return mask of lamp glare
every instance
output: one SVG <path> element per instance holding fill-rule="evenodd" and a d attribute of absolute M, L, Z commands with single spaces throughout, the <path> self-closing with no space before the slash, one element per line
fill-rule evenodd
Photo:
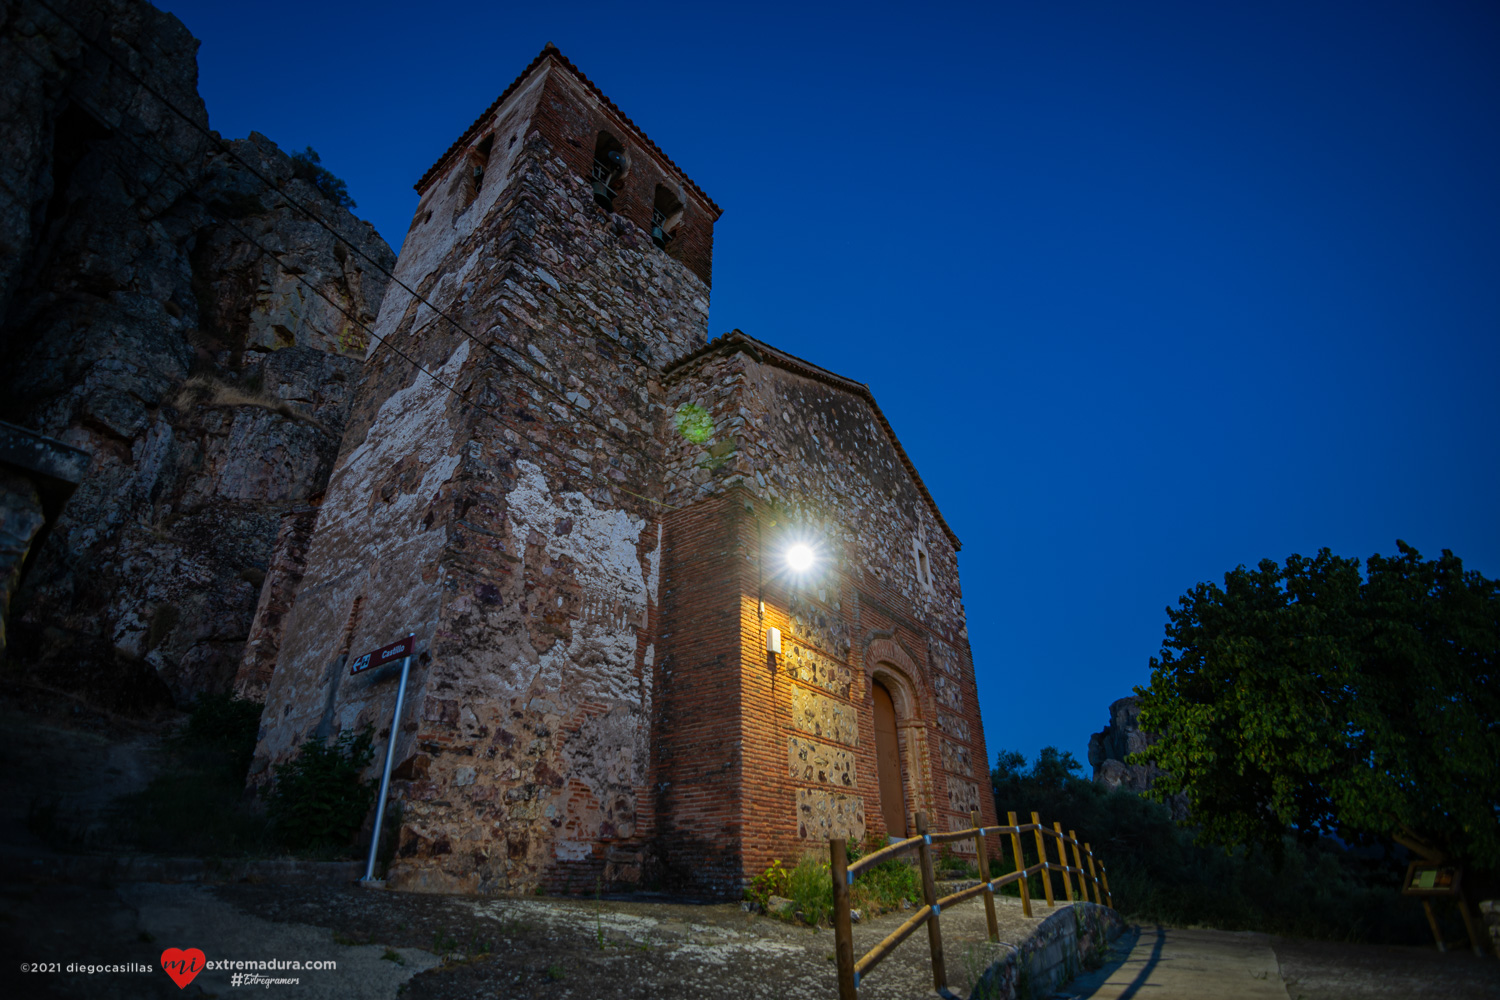
<path fill-rule="evenodd" d="M 810 547 L 802 543 L 798 543 L 791 546 L 786 553 L 786 561 L 789 568 L 793 571 L 799 573 L 805 572 L 810 569 L 814 561 L 814 556 Z"/>

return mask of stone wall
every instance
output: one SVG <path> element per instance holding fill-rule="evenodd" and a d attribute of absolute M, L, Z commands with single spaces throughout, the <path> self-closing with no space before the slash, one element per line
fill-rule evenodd
<path fill-rule="evenodd" d="M 974 780 L 972 761 L 987 759 L 958 580 L 957 543 L 865 388 L 735 331 L 668 371 L 667 500 L 688 507 L 722 497 L 743 524 L 742 560 L 757 572 L 741 608 L 740 731 L 721 734 L 744 745 L 742 826 L 746 872 L 823 848 L 829 836 L 907 835 L 907 830 L 886 830 L 881 809 L 873 725 L 873 684 L 878 680 L 890 689 L 897 706 L 900 765 L 907 817 L 926 811 L 932 830 L 967 828 L 972 808 L 992 822 L 994 804 Z M 782 552 L 798 538 L 818 550 L 817 567 L 807 578 L 791 578 L 783 568 Z M 778 766 L 774 761 L 842 760 L 835 789 L 817 767 Z M 773 626 L 782 632 L 782 655 L 768 665 L 764 632 Z"/>
<path fill-rule="evenodd" d="M 866 389 L 741 335 L 706 343 L 712 203 L 566 60 L 546 49 L 425 177 L 397 273 L 420 297 L 393 286 L 375 324 L 386 344 L 372 347 L 310 539 L 286 527 L 286 548 L 306 547 L 295 588 L 270 580 L 241 684 L 266 686 L 266 708 L 252 775 L 261 784 L 308 739 L 372 725 L 379 745 L 395 738 L 401 832 L 387 882 L 403 889 L 469 892 L 571 890 L 656 883 L 701 894 L 737 894 L 746 875 L 839 838 L 884 833 L 874 756 L 873 683 L 889 684 L 898 703 L 900 767 L 908 813 L 927 812 L 934 830 L 968 825 L 970 807 L 994 820 L 989 796 L 976 796 L 972 761 L 986 759 L 957 574 L 957 543 Z M 348 658 L 413 631 L 420 652 L 400 730 L 388 733 L 396 670 L 347 675 Z M 599 207 L 585 177 L 599 131 L 620 139 L 633 164 L 611 212 Z M 669 253 L 652 245 L 646 193 L 669 181 L 686 203 L 680 242 Z M 820 546 L 819 570 L 799 581 L 781 574 L 780 551 L 795 534 Z M 767 656 L 765 628 L 783 631 L 783 657 Z"/>
<path fill-rule="evenodd" d="M 599 880 L 639 882 L 653 820 L 648 778 L 662 525 L 654 502 L 660 390 L 656 367 L 705 343 L 708 286 L 692 269 L 654 247 L 639 226 L 603 211 L 546 133 L 572 120 L 593 131 L 609 109 L 564 82 L 551 62 L 536 64 L 472 133 L 473 142 L 493 141 L 477 188 L 469 156 L 454 156 L 427 181 L 397 271 L 427 302 L 396 287 L 387 298 L 376 329 L 454 392 L 385 348 L 374 349 L 307 556 L 305 573 L 283 627 L 255 769 L 260 780 L 310 736 L 371 724 L 384 733 L 394 693 L 390 671 L 344 678 L 344 658 L 413 630 L 424 654 L 409 691 L 410 721 L 397 739 L 403 828 L 389 877 L 394 886 L 428 890 L 593 889 Z M 588 105 L 561 116 L 557 101 Z"/>
<path fill-rule="evenodd" d="M 268 138 L 255 134 L 230 146 L 272 182 L 268 187 L 61 22 L 35 4 L 0 3 L 0 56 L 7 68 L 0 98 L 6 149 L 0 199 L 0 295 L 5 314 L 0 370 L 0 416 L 91 453 L 91 466 L 32 566 L 15 606 L 12 658 L 35 677 L 110 708 L 142 710 L 229 688 L 238 666 L 284 514 L 317 499 L 332 466 L 366 348 L 365 336 L 343 312 L 373 321 L 394 257 L 372 228 L 326 198 Z M 203 128 L 208 118 L 196 91 L 196 42 L 176 19 L 136 0 L 64 0 L 59 7 Z M 305 206 L 377 264 L 353 252 L 290 204 Z M 265 254 L 227 224 L 244 227 L 270 250 Z"/>

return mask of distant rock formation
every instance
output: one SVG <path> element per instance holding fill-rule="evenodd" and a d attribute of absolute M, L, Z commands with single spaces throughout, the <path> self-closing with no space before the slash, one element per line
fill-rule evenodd
<path fill-rule="evenodd" d="M 1130 764 L 1125 762 L 1127 755 L 1141 751 L 1156 742 L 1156 736 L 1139 728 L 1139 701 L 1134 695 L 1114 701 L 1109 708 L 1110 720 L 1106 728 L 1090 737 L 1088 755 L 1089 762 L 1094 768 L 1094 780 L 1109 789 L 1123 788 L 1137 793 L 1147 791 L 1165 771 L 1153 765 Z M 1177 820 L 1185 820 L 1188 814 L 1186 794 L 1173 795 L 1168 804 Z"/>
<path fill-rule="evenodd" d="M 196 41 L 176 18 L 138 0 L 53 0 L 69 25 L 38 4 L 0 0 L 0 134 L 6 153 L 0 168 L 0 418 L 90 453 L 90 467 L 42 546 L 28 556 L 26 574 L 11 611 L 10 659 L 33 680 L 123 711 L 142 710 L 228 689 L 242 656 L 264 580 L 286 519 L 305 522 L 325 487 L 364 363 L 367 336 L 356 321 L 373 322 L 385 290 L 386 274 L 291 204 L 293 199 L 388 271 L 395 257 L 373 228 L 327 197 L 299 164 L 258 133 L 231 143 L 231 157 L 204 135 L 208 115 L 197 92 Z M 187 114 L 178 117 L 152 90 Z"/>

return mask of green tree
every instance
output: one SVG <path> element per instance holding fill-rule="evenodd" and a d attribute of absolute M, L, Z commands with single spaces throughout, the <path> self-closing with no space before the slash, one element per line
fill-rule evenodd
<path fill-rule="evenodd" d="M 349 194 L 346 182 L 321 165 L 320 155 L 309 145 L 304 151 L 291 154 L 294 176 L 308 181 L 318 188 L 321 193 L 336 205 L 348 209 L 356 208 L 356 203 Z"/>
<path fill-rule="evenodd" d="M 1139 689 L 1142 727 L 1160 735 L 1160 741 L 1130 760 L 1156 764 L 1169 772 L 1146 794 L 1159 801 L 1185 791 L 1203 839 L 1223 845 L 1258 844 L 1275 849 L 1288 830 L 1307 842 L 1330 833 L 1349 843 L 1384 838 L 1406 831 L 1439 845 L 1455 857 L 1492 870 L 1500 867 L 1500 703 L 1494 670 L 1500 657 L 1500 584 L 1469 570 L 1449 550 L 1431 562 L 1400 540 L 1398 556 L 1372 556 L 1364 566 L 1323 549 L 1312 560 L 1293 554 L 1282 567 L 1269 560 L 1225 574 L 1224 586 L 1201 582 L 1171 609 L 1160 660 L 1153 659 L 1151 684 Z"/>

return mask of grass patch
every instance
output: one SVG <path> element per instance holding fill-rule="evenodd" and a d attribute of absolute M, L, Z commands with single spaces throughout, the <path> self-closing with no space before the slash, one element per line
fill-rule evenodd
<path fill-rule="evenodd" d="M 793 868 L 787 869 L 778 858 L 762 873 L 752 878 L 745 897 L 761 904 L 770 915 L 789 921 L 801 921 L 813 926 L 830 926 L 833 912 L 833 889 L 830 864 L 813 853 L 804 855 Z M 858 876 L 850 890 L 851 906 L 869 916 L 901 908 L 904 903 L 915 905 L 921 898 L 921 876 L 916 866 L 899 859 L 879 863 Z M 793 904 L 773 911 L 768 903 L 772 896 L 788 898 Z M 850 862 L 858 860 L 865 852 L 852 841 L 848 848 Z"/>

